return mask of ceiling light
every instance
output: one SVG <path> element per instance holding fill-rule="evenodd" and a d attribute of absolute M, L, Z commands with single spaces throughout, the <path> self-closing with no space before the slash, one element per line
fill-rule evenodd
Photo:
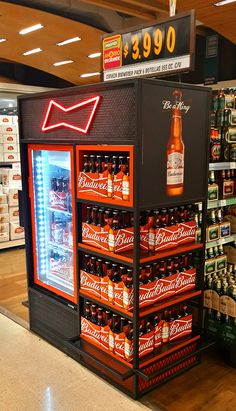
<path fill-rule="evenodd" d="M 27 28 L 21 30 L 21 31 L 18 33 L 22 35 L 27 34 L 36 30 L 40 29 L 44 27 L 42 24 L 38 24 L 31 26 Z"/>
<path fill-rule="evenodd" d="M 42 51 L 42 49 L 40 48 L 36 48 L 31 50 L 30 50 L 23 53 L 24 57 L 25 56 L 37 53 Z"/>
<path fill-rule="evenodd" d="M 96 58 L 101 56 L 101 52 L 96 52 L 98 53 L 93 53 L 87 56 L 90 58 Z"/>
<path fill-rule="evenodd" d="M 13 107 L 13 105 L 14 104 L 10 103 L 9 102 L 8 107 Z"/>
<path fill-rule="evenodd" d="M 79 76 L 83 78 L 94 76 L 100 75 L 100 72 L 96 72 L 92 73 L 88 73 L 82 74 Z"/>
<path fill-rule="evenodd" d="M 4 38 L 0 38 L 0 43 L 5 42 L 7 40 Z"/>
<path fill-rule="evenodd" d="M 52 64 L 55 66 L 59 66 L 72 63 L 75 61 L 72 60 L 67 60 L 63 61 L 59 61 Z"/>
<path fill-rule="evenodd" d="M 215 3 L 214 2 L 214 6 L 221 6 L 235 2 L 236 0 L 222 0 L 222 1 Z"/>
<path fill-rule="evenodd" d="M 71 43 L 76 42 L 81 40 L 81 38 L 77 36 L 78 37 L 71 38 L 58 43 L 57 42 L 57 46 L 61 46 Z"/>

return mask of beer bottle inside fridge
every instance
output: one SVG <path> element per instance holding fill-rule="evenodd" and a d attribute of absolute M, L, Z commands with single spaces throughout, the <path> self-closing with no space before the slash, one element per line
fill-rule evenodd
<path fill-rule="evenodd" d="M 129 201 L 130 190 L 130 186 L 129 177 L 130 173 L 129 169 L 130 165 L 129 163 L 130 157 L 127 157 L 127 162 L 124 173 L 122 181 L 122 196 L 123 200 Z"/>
<path fill-rule="evenodd" d="M 174 102 L 172 111 L 171 130 L 171 134 L 167 146 L 167 187 L 166 191 L 168 196 L 178 196 L 183 194 L 184 190 L 184 144 L 182 138 L 182 122 L 180 106 L 182 99 L 182 94 L 180 90 L 175 90 L 173 93 Z"/>

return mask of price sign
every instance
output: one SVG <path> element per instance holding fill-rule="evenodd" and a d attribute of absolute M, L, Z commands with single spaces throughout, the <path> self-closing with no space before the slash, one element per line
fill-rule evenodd
<path fill-rule="evenodd" d="M 103 37 L 103 72 L 105 81 L 120 79 L 129 77 L 146 76 L 153 76 L 164 75 L 193 69 L 195 38 L 195 14 L 192 10 L 191 12 L 180 14 L 146 27 L 140 27 L 136 29 L 109 36 Z"/>

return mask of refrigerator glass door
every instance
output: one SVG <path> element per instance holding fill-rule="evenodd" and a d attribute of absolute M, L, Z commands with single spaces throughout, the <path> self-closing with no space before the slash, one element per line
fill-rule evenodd
<path fill-rule="evenodd" d="M 32 173 L 33 209 L 33 224 L 35 255 L 35 282 L 75 302 L 75 277 L 74 250 L 73 221 L 72 196 L 74 199 L 72 176 L 72 159 L 73 153 L 71 148 L 58 148 L 48 149 L 30 149 Z"/>

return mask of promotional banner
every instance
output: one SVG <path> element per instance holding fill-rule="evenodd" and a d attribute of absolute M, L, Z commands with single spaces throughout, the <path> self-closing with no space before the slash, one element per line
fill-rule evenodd
<path fill-rule="evenodd" d="M 103 37 L 102 49 L 103 67 L 103 75 L 104 81 L 108 81 L 133 77 L 164 75 L 184 71 L 188 71 L 194 69 L 195 35 L 195 15 L 194 11 L 174 16 L 176 2 L 172 2 L 171 9 L 172 17 L 161 21 L 149 26 L 142 26 L 122 33 L 118 33 Z"/>

